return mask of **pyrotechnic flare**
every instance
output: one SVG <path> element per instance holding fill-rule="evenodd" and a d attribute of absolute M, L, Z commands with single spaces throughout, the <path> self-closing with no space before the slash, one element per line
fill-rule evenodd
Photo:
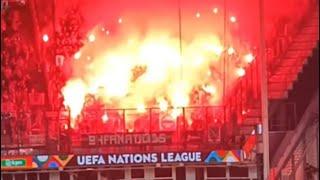
<path fill-rule="evenodd" d="M 71 110 L 72 123 L 75 124 L 77 116 L 81 113 L 83 107 L 85 96 L 89 93 L 102 100 L 106 105 L 115 106 L 118 108 L 136 108 L 139 113 L 145 113 L 148 106 L 158 106 L 162 112 L 167 111 L 169 106 L 179 108 L 189 106 L 191 93 L 195 87 L 200 87 L 204 84 L 216 84 L 204 86 L 204 90 L 212 96 L 211 102 L 217 103 L 219 99 L 216 90 L 223 84 L 219 81 L 220 57 L 223 53 L 224 49 L 219 38 L 211 34 L 195 36 L 190 42 L 182 41 L 181 43 L 184 48 L 184 53 L 180 55 L 179 39 L 169 34 L 168 32 L 150 31 L 143 37 L 132 34 L 124 39 L 122 43 L 113 43 L 111 47 L 105 48 L 107 43 L 104 37 L 99 38 L 100 35 L 105 37 L 105 33 L 109 32 L 106 28 L 103 34 L 100 26 L 90 32 L 88 36 L 88 41 L 80 51 L 76 53 L 74 58 L 79 60 L 74 62 L 73 68 L 74 72 L 73 78 L 67 82 L 66 86 L 62 90 L 65 100 L 64 104 Z M 181 113 L 179 109 L 176 109 L 171 112 L 172 117 L 178 117 Z M 131 123 L 132 119 L 126 116 L 126 123 Z M 90 61 L 79 57 L 90 57 Z M 230 70 L 237 71 L 235 66 L 230 68 Z M 154 102 L 157 104 L 151 104 L 148 102 Z M 234 75 L 234 79 L 238 76 Z M 230 47 L 228 50 L 230 54 Z"/>

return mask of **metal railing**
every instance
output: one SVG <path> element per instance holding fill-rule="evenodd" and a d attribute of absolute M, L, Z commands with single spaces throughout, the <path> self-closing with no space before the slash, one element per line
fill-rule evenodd
<path fill-rule="evenodd" d="M 231 122 L 237 122 L 237 119 L 229 120 L 225 119 L 225 106 L 193 106 L 195 107 L 170 108 L 166 111 L 162 111 L 158 108 L 146 108 L 144 113 L 134 109 L 103 109 L 85 110 L 78 119 L 79 123 L 74 128 L 70 128 L 71 124 L 68 111 L 54 112 L 48 112 L 44 110 L 41 114 L 43 119 L 39 120 L 39 126 L 33 126 L 33 129 L 19 131 L 8 133 L 7 131 L 16 126 L 12 122 L 17 121 L 18 117 L 13 116 L 3 117 L 6 115 L 2 112 L 3 120 L 2 133 L 1 137 L 2 141 L 1 146 L 2 154 L 11 155 L 9 154 L 74 153 L 100 152 L 104 151 L 113 152 L 161 151 L 164 149 L 169 149 L 173 151 L 184 150 L 215 149 L 240 149 L 245 139 L 240 140 L 239 136 L 246 136 L 251 135 L 236 131 L 239 126 Z M 136 140 L 133 138 L 147 138 L 146 142 L 141 142 L 141 139 Z M 15 134 L 21 134 L 14 139 Z"/>
<path fill-rule="evenodd" d="M 220 131 L 224 123 L 224 107 L 201 106 L 203 107 L 170 108 L 166 111 L 162 111 L 158 108 L 148 108 L 141 112 L 135 109 L 114 109 L 110 110 L 106 109 L 89 111 L 85 112 L 82 118 L 87 120 L 86 125 L 91 126 L 87 129 L 95 129 L 95 132 L 91 131 L 85 131 L 81 123 L 79 125 L 79 129 L 70 133 L 72 147 L 79 150 L 88 148 L 84 146 L 84 139 L 83 137 L 91 135 L 92 138 L 95 135 L 100 134 L 101 136 L 96 138 L 115 138 L 115 136 L 119 138 L 132 135 L 134 136 L 150 134 L 153 136 L 170 136 L 168 140 L 165 140 L 171 142 L 159 143 L 125 143 L 125 147 L 119 147 L 121 144 L 114 142 L 112 146 L 109 141 L 104 143 L 112 147 L 105 146 L 96 148 L 96 149 L 120 152 L 121 150 L 140 151 L 144 149 L 150 151 L 159 151 L 164 148 L 173 150 L 199 148 L 208 148 L 212 145 L 218 145 L 220 138 Z M 95 117 L 101 117 L 101 120 L 91 119 L 92 123 L 89 122 L 90 117 L 93 113 Z M 214 136 L 210 135 L 211 131 L 215 131 Z M 103 120 L 107 115 L 109 120 Z"/>
<path fill-rule="evenodd" d="M 303 116 L 299 123 L 299 125 L 295 128 L 293 136 L 289 136 L 284 139 L 282 144 L 278 147 L 280 147 L 276 153 L 276 155 L 273 159 L 272 163 L 275 168 L 275 177 L 278 177 L 283 170 L 284 170 L 286 166 L 290 165 L 289 159 L 290 160 L 291 158 L 291 161 L 293 156 L 292 156 L 295 151 L 302 150 L 302 153 L 299 154 L 303 156 L 305 147 L 304 138 L 307 129 L 313 122 L 313 120 L 317 117 L 314 117 L 313 113 L 317 111 L 319 105 L 317 101 L 319 95 L 317 92 L 313 97 L 313 98 Z M 283 149 L 284 149 L 284 151 L 280 153 L 279 152 Z M 289 175 L 291 171 L 290 168 L 288 169 L 290 170 Z M 301 144 L 302 141 L 302 146 Z"/>

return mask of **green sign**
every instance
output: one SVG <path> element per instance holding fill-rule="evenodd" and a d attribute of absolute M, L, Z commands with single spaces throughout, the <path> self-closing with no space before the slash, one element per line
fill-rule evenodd
<path fill-rule="evenodd" d="M 1 166 L 4 167 L 25 167 L 26 165 L 26 160 L 24 159 L 18 159 L 10 160 L 6 159 L 8 160 L 2 160 L 1 162 Z"/>

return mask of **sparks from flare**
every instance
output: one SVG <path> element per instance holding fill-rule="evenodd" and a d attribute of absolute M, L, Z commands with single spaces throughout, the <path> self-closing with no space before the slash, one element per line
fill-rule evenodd
<path fill-rule="evenodd" d="M 106 112 L 105 112 L 102 117 L 103 118 L 101 118 L 103 123 L 106 123 L 109 119 L 109 118 Z"/>
<path fill-rule="evenodd" d="M 234 23 L 237 21 L 236 17 L 235 16 L 231 16 L 230 19 L 231 22 Z"/>
<path fill-rule="evenodd" d="M 95 35 L 94 34 L 90 34 L 88 38 L 89 43 L 90 42 L 94 42 L 96 39 Z"/>
<path fill-rule="evenodd" d="M 218 12 L 218 8 L 215 8 L 212 10 L 214 14 L 217 14 Z"/>
<path fill-rule="evenodd" d="M 235 53 L 235 51 L 233 47 L 229 47 L 227 51 L 228 55 L 231 55 Z"/>
<path fill-rule="evenodd" d="M 76 52 L 74 55 L 74 59 L 79 60 L 81 57 L 81 52 Z"/>
<path fill-rule="evenodd" d="M 239 68 L 236 70 L 236 74 L 240 77 L 244 76 L 245 74 L 245 69 L 243 68 Z"/>
<path fill-rule="evenodd" d="M 137 106 L 137 110 L 139 113 L 143 113 L 147 111 L 146 110 L 145 105 L 141 103 L 142 104 L 138 104 Z"/>
<path fill-rule="evenodd" d="M 120 24 L 123 22 L 122 18 L 119 18 L 118 21 L 119 25 Z"/>
<path fill-rule="evenodd" d="M 42 38 L 44 42 L 48 42 L 49 40 L 49 36 L 46 34 L 44 34 Z"/>
<path fill-rule="evenodd" d="M 246 54 L 244 57 L 245 62 L 250 63 L 254 60 L 254 55 L 253 57 L 252 53 L 248 53 L 250 54 Z"/>
<path fill-rule="evenodd" d="M 168 103 L 164 98 L 160 98 L 158 99 L 159 107 L 162 112 L 167 111 L 168 107 Z"/>
<path fill-rule="evenodd" d="M 201 15 L 200 12 L 197 12 L 196 14 L 196 18 L 200 18 Z"/>
<path fill-rule="evenodd" d="M 212 85 L 205 85 L 202 87 L 204 91 L 210 94 L 215 94 L 216 90 L 216 88 Z"/>

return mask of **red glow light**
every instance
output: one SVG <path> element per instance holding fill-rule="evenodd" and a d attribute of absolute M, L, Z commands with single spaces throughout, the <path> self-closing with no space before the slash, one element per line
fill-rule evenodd
<path fill-rule="evenodd" d="M 244 57 L 245 62 L 250 63 L 254 60 L 254 56 L 250 53 L 248 55 L 247 53 Z"/>

